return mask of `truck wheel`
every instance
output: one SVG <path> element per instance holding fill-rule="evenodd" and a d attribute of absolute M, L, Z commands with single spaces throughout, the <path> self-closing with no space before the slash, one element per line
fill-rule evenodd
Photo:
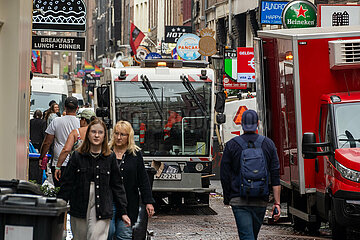
<path fill-rule="evenodd" d="M 347 234 L 346 227 L 344 226 L 338 225 L 340 224 L 336 222 L 335 213 L 334 208 L 332 203 L 331 209 L 329 212 L 329 219 L 330 227 L 332 231 L 332 239 L 337 240 L 346 240 L 347 238 Z"/>

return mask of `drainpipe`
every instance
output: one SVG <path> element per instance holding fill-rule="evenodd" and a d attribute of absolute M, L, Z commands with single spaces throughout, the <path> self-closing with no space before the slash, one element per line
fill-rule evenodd
<path fill-rule="evenodd" d="M 206 11 L 208 8 L 208 0 L 205 0 L 204 13 L 204 14 L 205 27 L 207 27 L 207 15 Z"/>
<path fill-rule="evenodd" d="M 232 47 L 232 37 L 233 39 L 232 34 L 232 0 L 228 0 L 229 14 L 229 18 L 228 22 L 229 24 L 229 33 L 230 47 Z"/>

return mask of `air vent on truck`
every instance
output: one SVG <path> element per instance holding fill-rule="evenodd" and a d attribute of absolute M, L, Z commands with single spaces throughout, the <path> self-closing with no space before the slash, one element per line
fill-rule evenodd
<path fill-rule="evenodd" d="M 360 68 L 360 39 L 355 39 L 351 40 L 341 40 L 329 41 L 329 52 L 330 68 L 334 70 L 339 69 L 343 69 Z"/>

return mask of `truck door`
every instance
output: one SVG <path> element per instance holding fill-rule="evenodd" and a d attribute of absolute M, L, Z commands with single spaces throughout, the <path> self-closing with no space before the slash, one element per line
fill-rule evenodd
<path fill-rule="evenodd" d="M 318 133 L 319 137 L 319 142 L 328 142 L 329 140 L 330 125 L 329 116 L 328 104 L 322 104 L 320 107 L 319 131 Z M 315 180 L 316 187 L 319 192 L 325 193 L 325 171 L 328 160 L 328 156 L 318 156 L 315 160 L 315 171 L 316 177 L 315 175 L 316 182 Z M 329 150 L 322 146 L 321 151 L 327 151 Z"/>

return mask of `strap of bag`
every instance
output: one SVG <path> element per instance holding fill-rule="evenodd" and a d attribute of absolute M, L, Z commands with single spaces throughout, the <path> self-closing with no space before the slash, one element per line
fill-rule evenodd
<path fill-rule="evenodd" d="M 261 148 L 263 142 L 265 138 L 265 136 L 259 135 L 257 139 L 254 143 L 255 148 Z"/>
<path fill-rule="evenodd" d="M 248 148 L 248 143 L 243 140 L 240 136 L 238 136 L 233 139 L 240 145 L 243 150 Z"/>

